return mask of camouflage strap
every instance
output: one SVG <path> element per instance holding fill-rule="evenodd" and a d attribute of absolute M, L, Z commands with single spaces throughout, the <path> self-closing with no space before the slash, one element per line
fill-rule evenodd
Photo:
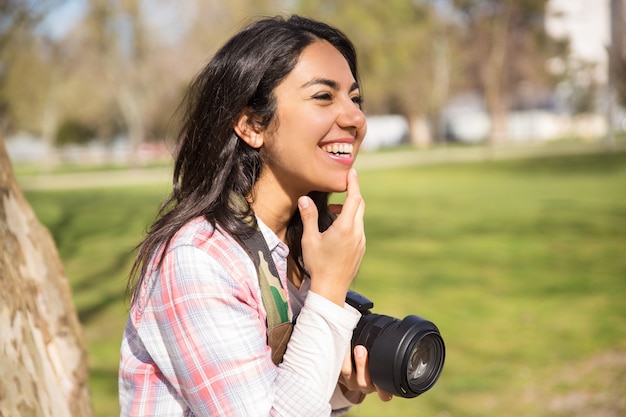
<path fill-rule="evenodd" d="M 254 233 L 242 239 L 250 254 L 256 266 L 263 304 L 267 313 L 268 343 L 272 350 L 272 361 L 277 364 L 281 362 L 293 329 L 293 324 L 290 319 L 286 292 L 283 286 L 266 241 L 257 225 Z M 231 204 L 241 207 L 245 202 L 241 201 L 241 197 L 231 194 Z M 244 219 L 248 224 L 253 225 L 253 219 Z"/>
<path fill-rule="evenodd" d="M 267 314 L 268 328 L 271 329 L 281 324 L 289 321 L 288 305 L 285 291 L 279 278 L 277 270 L 272 258 L 266 242 L 260 230 L 257 229 L 255 233 L 244 239 L 244 241 L 251 253 L 257 269 L 262 298 Z"/>
<path fill-rule="evenodd" d="M 250 236 L 243 239 L 251 254 L 257 268 L 258 276 L 262 299 L 267 315 L 268 338 L 267 343 L 271 347 L 273 363 L 277 365 L 281 362 L 291 335 L 293 328 L 293 324 L 289 318 L 289 313 L 286 292 L 282 285 L 275 265 L 266 242 L 259 228 Z"/>

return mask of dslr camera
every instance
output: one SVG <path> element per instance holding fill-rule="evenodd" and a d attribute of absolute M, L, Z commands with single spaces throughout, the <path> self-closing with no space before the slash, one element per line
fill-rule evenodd
<path fill-rule="evenodd" d="M 362 315 L 353 333 L 352 342 L 352 352 L 355 345 L 364 345 L 368 351 L 368 367 L 372 382 L 379 387 L 396 396 L 411 398 L 418 396 L 431 388 L 436 382 L 442 371 L 445 358 L 445 345 L 438 329 L 433 323 L 418 316 L 410 315 L 401 320 L 389 316 L 371 313 L 374 303 L 364 296 L 353 291 L 349 291 L 346 297 L 346 302 L 358 310 Z"/>

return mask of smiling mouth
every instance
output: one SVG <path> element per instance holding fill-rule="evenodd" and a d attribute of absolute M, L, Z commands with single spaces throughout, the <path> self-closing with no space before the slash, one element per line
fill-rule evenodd
<path fill-rule="evenodd" d="M 332 154 L 336 156 L 345 157 L 351 157 L 354 147 L 352 144 L 344 143 L 336 143 L 334 144 L 325 145 L 320 148 L 326 152 Z"/>

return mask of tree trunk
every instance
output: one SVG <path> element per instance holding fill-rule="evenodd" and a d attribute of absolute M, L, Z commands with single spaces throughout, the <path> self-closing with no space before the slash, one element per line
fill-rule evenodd
<path fill-rule="evenodd" d="M 3 141 L 0 136 L 0 417 L 23 416 L 88 417 L 92 415 L 88 387 L 87 353 L 76 311 L 73 304 L 69 285 L 51 235 L 39 222 L 18 186 Z"/>
<path fill-rule="evenodd" d="M 128 130 L 129 146 L 129 162 L 131 166 L 136 167 L 140 166 L 139 151 L 140 147 L 144 140 L 144 127 L 142 117 L 142 113 L 136 96 L 130 90 L 128 86 L 123 85 L 119 87 L 117 97 L 119 107 Z"/>
<path fill-rule="evenodd" d="M 486 105 L 491 117 L 492 125 L 489 140 L 491 144 L 499 143 L 506 139 L 507 123 L 507 105 L 503 96 L 502 87 L 508 42 L 508 33 L 512 10 L 512 0 L 507 0 L 504 4 L 505 11 L 503 17 L 493 21 L 491 43 L 491 48 L 482 75 L 485 94 L 485 99 Z"/>
<path fill-rule="evenodd" d="M 410 141 L 413 146 L 420 148 L 426 148 L 432 146 L 432 135 L 426 118 L 420 115 L 412 115 L 408 117 L 409 123 L 409 129 Z"/>

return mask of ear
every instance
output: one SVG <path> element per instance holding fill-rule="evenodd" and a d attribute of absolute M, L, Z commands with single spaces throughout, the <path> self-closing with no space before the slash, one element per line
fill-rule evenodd
<path fill-rule="evenodd" d="M 253 148 L 258 149 L 264 144 L 263 128 L 258 119 L 255 119 L 255 115 L 248 110 L 250 109 L 245 109 L 238 118 L 233 128 L 237 136 Z"/>

